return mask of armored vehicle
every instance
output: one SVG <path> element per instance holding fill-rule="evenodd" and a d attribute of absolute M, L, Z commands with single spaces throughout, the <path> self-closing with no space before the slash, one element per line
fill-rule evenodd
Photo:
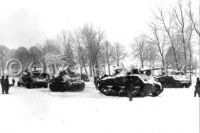
<path fill-rule="evenodd" d="M 74 73 L 69 69 L 68 68 L 65 72 L 65 70 L 60 72 L 58 76 L 56 78 L 52 79 L 49 85 L 50 90 L 56 92 L 73 91 L 83 91 L 85 87 L 85 84 L 81 79 L 79 74 Z"/>
<path fill-rule="evenodd" d="M 157 81 L 161 83 L 163 87 L 168 88 L 181 88 L 186 87 L 186 88 L 190 87 L 191 83 L 190 79 L 188 78 L 187 77 L 184 73 L 179 71 L 171 70 L 170 72 L 169 70 L 169 75 L 165 75 L 156 77 Z"/>
<path fill-rule="evenodd" d="M 19 79 L 18 83 L 16 84 L 19 86 L 25 86 L 27 88 L 46 88 L 48 87 L 49 79 L 49 74 L 45 73 L 41 73 L 38 71 L 32 71 L 32 73 L 31 73 L 26 70 L 26 71 L 22 73 L 22 75 Z"/>
<path fill-rule="evenodd" d="M 139 69 L 132 69 L 132 70 L 128 72 L 119 70 L 118 69 L 114 75 L 106 76 L 108 75 L 106 75 L 100 78 L 97 82 L 97 87 L 100 92 L 107 96 L 128 96 L 130 92 L 132 95 L 133 96 L 137 97 L 152 96 L 154 97 L 159 95 L 163 90 L 163 89 L 162 85 L 158 82 L 157 83 L 151 75 L 149 75 L 149 71 L 142 71 Z"/>
<path fill-rule="evenodd" d="M 17 82 L 17 86 L 23 86 L 27 88 L 32 88 L 33 78 L 31 76 L 30 71 L 29 73 L 26 69 L 19 78 L 19 81 Z"/>

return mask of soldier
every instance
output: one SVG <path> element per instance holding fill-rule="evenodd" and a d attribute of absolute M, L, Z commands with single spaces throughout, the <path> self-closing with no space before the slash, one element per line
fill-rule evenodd
<path fill-rule="evenodd" d="M 98 88 L 98 84 L 99 76 L 94 76 L 94 80 L 95 88 L 97 89 Z"/>
<path fill-rule="evenodd" d="M 8 94 L 9 88 L 10 87 L 9 80 L 9 76 L 7 74 L 5 81 L 5 93 Z"/>
<path fill-rule="evenodd" d="M 200 98 L 200 81 L 198 76 L 196 83 L 194 94 L 194 96 L 195 98 L 197 93 Z"/>
<path fill-rule="evenodd" d="M 114 74 L 112 75 L 116 75 L 122 72 L 122 68 L 119 66 L 114 66 Z"/>
<path fill-rule="evenodd" d="M 2 76 L 1 81 L 2 93 L 3 95 L 5 92 L 5 81 L 4 76 Z"/>
<path fill-rule="evenodd" d="M 134 86 L 130 84 L 129 84 L 125 86 L 127 87 L 127 94 L 130 102 L 131 100 L 132 102 L 133 96 L 133 90 Z"/>
<path fill-rule="evenodd" d="M 13 77 L 12 82 L 12 86 L 16 85 L 15 84 L 15 79 Z"/>

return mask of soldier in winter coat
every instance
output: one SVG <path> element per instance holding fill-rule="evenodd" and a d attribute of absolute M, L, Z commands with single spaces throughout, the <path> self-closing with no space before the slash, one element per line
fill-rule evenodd
<path fill-rule="evenodd" d="M 2 93 L 3 95 L 5 92 L 5 81 L 4 76 L 2 76 L 1 81 Z"/>
<path fill-rule="evenodd" d="M 15 79 L 13 77 L 12 82 L 12 86 L 16 85 L 15 84 Z"/>
<path fill-rule="evenodd" d="M 200 81 L 198 77 L 197 79 L 194 93 L 194 96 L 195 98 L 197 93 L 200 98 Z"/>
<path fill-rule="evenodd" d="M 9 80 L 9 76 L 7 74 L 5 81 L 5 93 L 8 94 L 9 88 L 10 87 Z"/>

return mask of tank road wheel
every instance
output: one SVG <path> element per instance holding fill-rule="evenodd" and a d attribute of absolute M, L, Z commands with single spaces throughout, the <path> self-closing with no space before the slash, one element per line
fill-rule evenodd
<path fill-rule="evenodd" d="M 85 83 L 82 83 L 81 86 L 81 91 L 83 91 L 85 87 Z"/>
<path fill-rule="evenodd" d="M 118 94 L 119 92 L 119 96 L 127 96 L 127 92 L 125 86 L 123 89 L 123 87 L 119 90 Z"/>
<path fill-rule="evenodd" d="M 152 92 L 152 96 L 155 97 L 159 95 L 163 90 L 163 88 L 160 88 L 160 87 L 156 85 L 155 87 L 154 85 L 154 91 Z"/>
<path fill-rule="evenodd" d="M 177 88 L 181 88 L 182 87 L 180 81 L 175 81 L 175 87 Z"/>
<path fill-rule="evenodd" d="M 99 84 L 98 89 L 100 92 L 107 96 L 108 96 L 108 88 L 104 85 L 106 84 Z"/>
<path fill-rule="evenodd" d="M 141 97 L 148 96 L 153 88 L 153 86 L 151 84 L 147 84 L 146 86 L 145 84 L 141 92 L 140 91 L 140 95 Z"/>
<path fill-rule="evenodd" d="M 52 82 L 50 85 L 49 83 L 49 89 L 52 91 L 54 91 Z"/>
<path fill-rule="evenodd" d="M 48 88 L 48 83 L 45 83 L 43 87 L 46 88 Z"/>
<path fill-rule="evenodd" d="M 31 89 L 32 87 L 32 83 L 30 82 L 26 82 L 25 85 L 26 88 Z"/>
<path fill-rule="evenodd" d="M 109 88 L 108 91 L 108 95 L 115 96 L 119 96 L 119 94 L 120 88 L 115 86 L 110 86 L 112 87 L 107 87 Z"/>
<path fill-rule="evenodd" d="M 51 83 L 49 86 L 49 89 L 54 92 L 56 92 L 60 91 L 59 85 L 55 83 Z"/>
<path fill-rule="evenodd" d="M 18 82 L 17 85 L 19 88 L 21 84 Z"/>
<path fill-rule="evenodd" d="M 127 96 L 132 99 L 132 97 L 133 97 L 137 96 L 138 92 L 136 90 L 134 85 L 133 84 L 129 84 L 131 85 L 127 86 Z"/>

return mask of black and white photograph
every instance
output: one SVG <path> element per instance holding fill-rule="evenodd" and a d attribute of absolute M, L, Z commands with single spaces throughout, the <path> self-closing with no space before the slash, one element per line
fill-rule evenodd
<path fill-rule="evenodd" d="M 0 0 L 0 122 L 0 133 L 200 133 L 200 0 Z"/>

